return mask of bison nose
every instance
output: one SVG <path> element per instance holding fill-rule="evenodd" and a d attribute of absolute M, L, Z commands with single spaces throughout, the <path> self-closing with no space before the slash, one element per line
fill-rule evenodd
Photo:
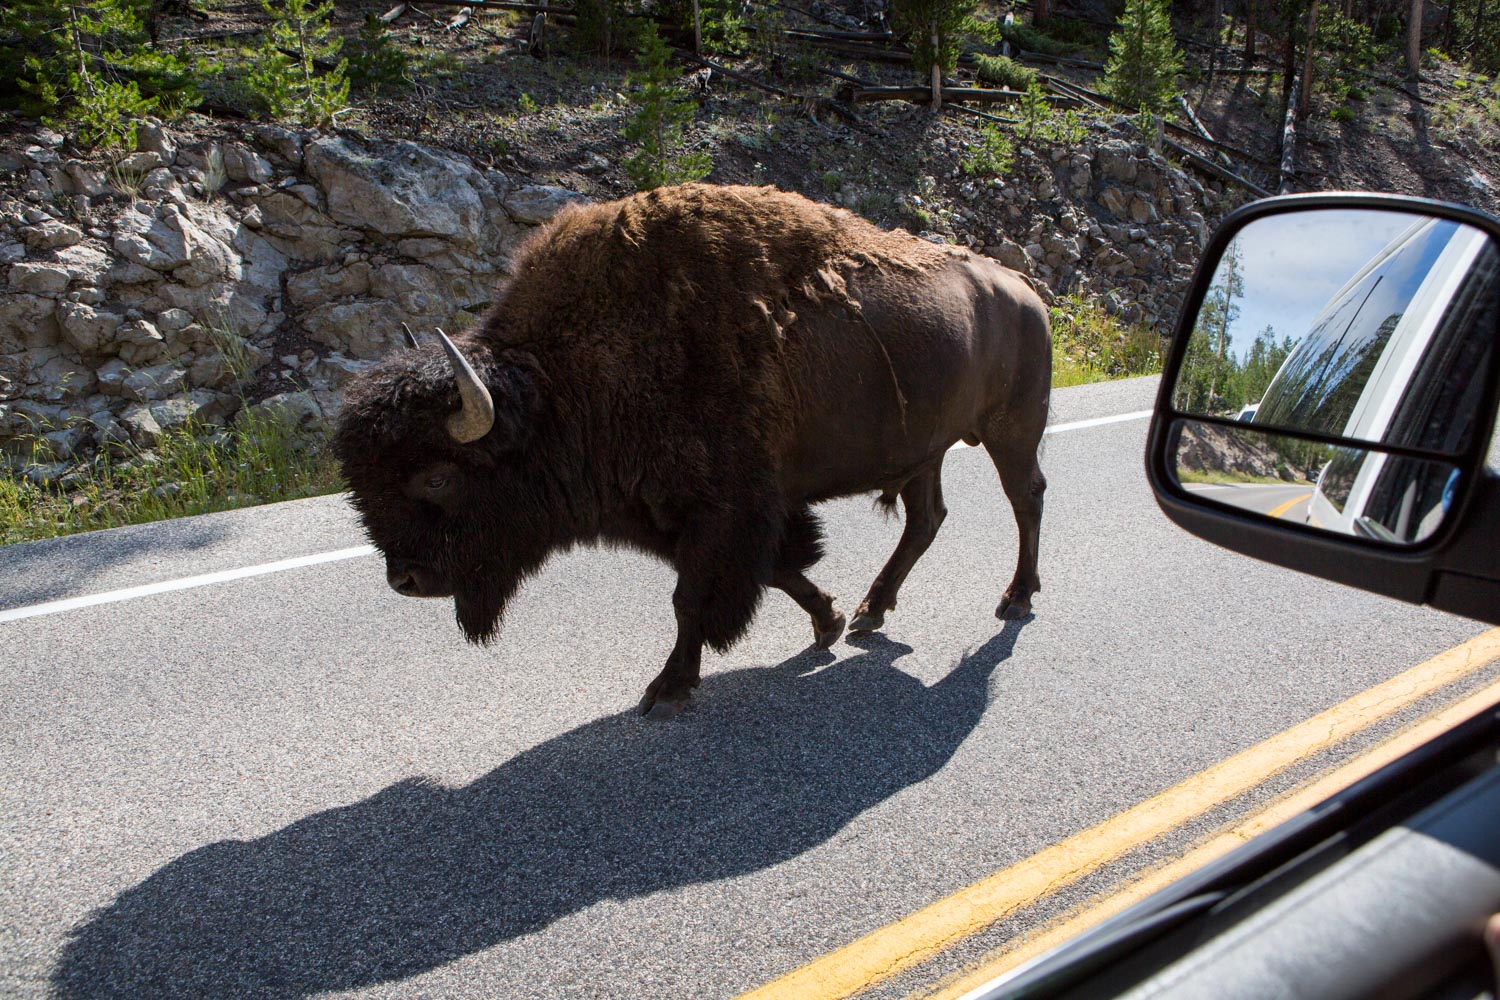
<path fill-rule="evenodd" d="M 404 596 L 412 597 L 421 596 L 415 574 L 409 570 L 392 568 L 388 568 L 387 579 L 391 588 Z"/>
<path fill-rule="evenodd" d="M 421 597 L 423 593 L 417 565 L 405 559 L 387 559 L 387 580 L 390 587 L 398 593 L 410 597 Z"/>

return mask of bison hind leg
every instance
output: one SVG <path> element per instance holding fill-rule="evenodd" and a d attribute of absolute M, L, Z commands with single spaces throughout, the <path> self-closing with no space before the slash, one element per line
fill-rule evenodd
<path fill-rule="evenodd" d="M 1030 427 L 1022 428 L 1011 422 L 1008 426 L 997 420 L 992 423 L 994 432 L 983 442 L 997 470 L 1004 491 L 1012 507 L 1018 530 L 1018 560 L 1015 574 L 994 613 L 1001 620 L 1023 619 L 1032 612 L 1031 598 L 1041 587 L 1038 571 L 1039 536 L 1043 510 L 1043 499 L 1047 483 L 1038 463 L 1038 450 L 1045 423 L 1045 407 Z"/>
<path fill-rule="evenodd" d="M 859 632 L 873 631 L 883 626 L 885 613 L 896 608 L 898 592 L 909 572 L 934 539 L 947 513 L 941 489 L 941 468 L 943 457 L 941 453 L 936 460 L 901 487 L 899 494 L 906 513 L 906 523 L 898 545 L 877 577 L 858 609 L 850 629 Z"/>
<path fill-rule="evenodd" d="M 804 571 L 821 559 L 823 552 L 821 523 L 808 507 L 802 507 L 790 513 L 786 519 L 783 536 L 772 578 L 773 585 L 787 593 L 811 618 L 814 634 L 814 644 L 821 649 L 827 649 L 842 636 L 846 622 L 844 615 L 835 609 L 832 598 L 804 576 Z"/>

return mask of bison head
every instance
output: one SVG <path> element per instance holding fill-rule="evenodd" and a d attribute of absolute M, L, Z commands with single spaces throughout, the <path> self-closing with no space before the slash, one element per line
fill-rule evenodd
<path fill-rule="evenodd" d="M 400 594 L 415 597 L 453 597 L 457 621 L 470 642 L 489 642 L 498 629 L 506 602 L 527 575 L 540 566 L 550 548 L 547 503 L 537 489 L 528 454 L 540 410 L 540 376 L 525 358 L 495 358 L 484 344 L 465 342 L 462 350 L 439 331 L 439 342 L 397 353 L 349 382 L 333 445 L 367 534 L 386 559 L 388 584 Z"/>

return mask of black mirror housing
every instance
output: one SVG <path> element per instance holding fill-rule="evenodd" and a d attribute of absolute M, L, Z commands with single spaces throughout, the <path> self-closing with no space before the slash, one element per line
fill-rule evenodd
<path fill-rule="evenodd" d="M 1197 536 L 1244 555 L 1380 594 L 1500 625 L 1500 475 L 1486 467 L 1500 394 L 1500 219 L 1458 205 L 1376 193 L 1285 195 L 1252 203 L 1229 215 L 1210 239 L 1191 284 L 1166 362 L 1145 455 L 1147 476 L 1160 507 L 1173 522 Z M 1361 267 L 1335 273 L 1327 306 L 1300 327 L 1324 354 L 1297 347 L 1289 337 L 1279 375 L 1243 405 L 1200 386 L 1192 404 L 1185 390 L 1194 373 L 1183 370 L 1196 334 L 1195 357 L 1202 359 L 1205 317 L 1222 323 L 1219 356 L 1224 354 L 1233 299 L 1224 278 L 1226 256 L 1254 255 L 1254 239 L 1238 239 L 1250 227 L 1263 234 L 1295 229 L 1321 211 L 1325 220 L 1361 219 L 1362 210 L 1372 218 L 1417 220 Z M 1466 273 L 1457 268 L 1434 307 L 1430 280 L 1415 298 L 1364 310 L 1385 322 L 1365 324 L 1385 340 L 1371 339 L 1363 361 L 1347 350 L 1359 326 L 1348 317 L 1400 285 L 1401 275 L 1392 273 L 1402 245 L 1414 245 L 1423 222 L 1469 236 L 1468 268 L 1482 252 L 1486 276 L 1478 284 L 1479 308 L 1458 309 Z M 1419 394 L 1422 365 L 1410 359 L 1436 354 L 1441 339 L 1465 338 L 1469 353 L 1454 363 L 1467 381 L 1459 392 L 1449 392 L 1443 413 L 1460 415 L 1464 430 L 1423 447 L 1396 434 L 1392 415 Z M 1201 453 L 1205 439 L 1222 440 L 1226 434 L 1273 445 L 1261 457 L 1279 458 L 1274 441 L 1298 441 L 1298 462 L 1277 464 L 1288 501 L 1257 514 L 1240 500 L 1259 489 L 1272 497 L 1278 485 L 1261 460 L 1253 477 L 1245 467 L 1217 473 L 1218 483 L 1186 482 L 1186 440 Z M 1310 393 L 1308 372 L 1357 371 L 1361 380 L 1337 387 L 1345 398 L 1335 421 L 1286 423 L 1286 414 L 1311 410 L 1286 405 L 1287 386 L 1301 373 L 1300 392 Z M 1406 508 L 1397 533 L 1395 516 L 1373 517 L 1349 497 L 1350 474 L 1336 490 L 1337 470 L 1351 467 L 1373 483 L 1399 468 L 1424 470 L 1404 481 Z M 1282 263 L 1281 285 L 1261 283 L 1266 304 L 1280 306 L 1276 288 L 1292 293 L 1316 284 L 1317 274 L 1291 271 Z M 1321 246 L 1294 247 L 1311 259 L 1338 257 L 1339 237 L 1335 234 Z M 1446 318 L 1432 319 L 1416 333 L 1421 301 Z M 1304 492 L 1301 523 L 1280 516 Z M 1426 497 L 1431 516 L 1411 515 L 1412 496 Z M 1395 380 L 1396 362 L 1385 358 L 1405 351 L 1406 366 Z M 1385 400 L 1374 399 L 1373 386 L 1384 377 Z M 1429 268 L 1437 254 L 1429 251 L 1422 260 Z M 1340 370 L 1340 349 L 1351 357 Z M 1379 408 L 1381 421 L 1368 419 Z"/>

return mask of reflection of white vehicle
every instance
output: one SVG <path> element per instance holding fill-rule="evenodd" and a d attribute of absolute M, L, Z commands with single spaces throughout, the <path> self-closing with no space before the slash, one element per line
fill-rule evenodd
<path fill-rule="evenodd" d="M 1442 336 L 1447 329 L 1472 327 L 1498 270 L 1495 250 L 1481 231 L 1446 220 L 1424 219 L 1400 235 L 1363 267 L 1333 296 L 1269 385 L 1253 422 L 1390 445 L 1453 453 L 1459 449 L 1468 424 L 1453 419 L 1479 382 L 1470 378 L 1479 352 L 1490 346 L 1476 338 Z M 1339 532 L 1396 541 L 1417 541 L 1434 531 L 1446 506 L 1450 466 L 1359 449 L 1337 447 L 1322 470 L 1309 507 L 1308 523 Z"/>
<path fill-rule="evenodd" d="M 1250 422 L 1254 420 L 1259 404 L 1248 404 L 1243 407 L 1236 416 L 1236 420 L 1243 422 Z"/>

